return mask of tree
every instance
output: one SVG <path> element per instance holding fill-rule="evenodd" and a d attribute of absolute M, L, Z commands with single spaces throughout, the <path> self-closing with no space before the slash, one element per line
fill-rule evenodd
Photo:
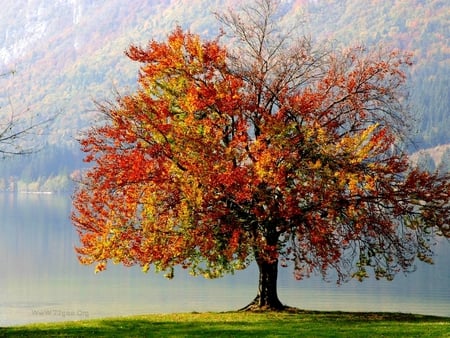
<path fill-rule="evenodd" d="M 450 147 L 447 147 L 443 153 L 441 159 L 440 164 L 439 162 L 438 170 L 443 173 L 449 173 L 450 171 Z"/>
<path fill-rule="evenodd" d="M 432 157 L 428 152 L 423 151 L 419 153 L 417 161 L 417 165 L 420 169 L 425 170 L 432 172 L 432 171 L 436 170 L 436 165 L 433 158 Z"/>
<path fill-rule="evenodd" d="M 172 278 L 177 264 L 193 274 L 213 278 L 245 268 L 254 260 L 259 268 L 259 284 L 257 296 L 248 308 L 284 308 L 277 295 L 277 266 L 293 265 L 296 279 L 302 279 L 316 272 L 339 283 L 355 278 L 362 280 L 372 275 L 391 280 L 397 272 L 414 270 L 415 258 L 431 263 L 433 242 L 436 235 L 449 236 L 449 175 L 432 174 L 410 166 L 407 156 L 396 143 L 407 119 L 402 108 L 404 76 L 403 68 L 410 64 L 410 57 L 399 52 L 367 51 L 361 47 L 341 50 L 314 50 L 309 39 L 292 40 L 290 34 L 278 35 L 273 1 L 262 0 L 254 7 L 246 7 L 244 19 L 232 12 L 220 18 L 232 31 L 239 58 L 220 44 L 220 38 L 204 42 L 196 35 L 176 28 L 165 42 L 151 41 L 146 48 L 131 46 L 127 52 L 129 59 L 140 62 L 139 89 L 133 94 L 118 98 L 117 103 L 99 105 L 107 123 L 91 128 L 80 142 L 92 166 L 83 176 L 74 197 L 72 220 L 79 233 L 81 245 L 75 249 L 82 264 L 97 263 L 96 271 L 105 270 L 108 260 L 128 266 L 138 264 L 147 272 L 151 266 Z"/>
<path fill-rule="evenodd" d="M 0 152 L 1 156 L 16 155 L 22 155 L 29 154 L 36 150 L 36 143 L 34 138 L 37 134 L 42 133 L 41 129 L 50 122 L 54 118 L 40 119 L 37 115 L 33 118 L 27 119 L 20 115 L 16 114 L 11 103 L 11 112 L 4 117 L 0 116 Z M 0 77 L 16 73 L 12 71 L 8 73 L 0 74 Z"/>

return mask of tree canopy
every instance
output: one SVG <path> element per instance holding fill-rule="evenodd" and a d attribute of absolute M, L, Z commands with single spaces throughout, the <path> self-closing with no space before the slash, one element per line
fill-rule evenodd
<path fill-rule="evenodd" d="M 152 266 L 172 278 L 174 266 L 180 265 L 194 274 L 212 278 L 244 268 L 254 261 L 258 264 L 260 275 L 258 294 L 253 305 L 258 307 L 281 308 L 276 289 L 278 264 L 293 266 L 295 277 L 301 279 L 317 272 L 338 282 L 369 277 L 392 279 L 397 272 L 413 270 L 415 258 L 431 263 L 433 242 L 437 234 L 449 237 L 449 174 L 434 174 L 411 166 L 407 156 L 398 145 L 409 117 L 404 109 L 405 68 L 411 64 L 410 56 L 399 51 L 369 50 L 359 47 L 342 50 L 315 47 L 308 38 L 293 39 L 290 31 L 284 35 L 277 29 L 274 2 L 265 0 L 245 9 L 242 15 L 232 12 L 219 17 L 234 37 L 233 48 L 221 44 L 221 37 L 208 41 L 177 27 L 164 42 L 152 41 L 145 47 L 131 46 L 126 53 L 129 58 L 141 64 L 138 91 L 118 98 L 116 104 L 99 106 L 106 119 L 105 125 L 93 127 L 80 142 L 92 166 L 85 174 L 74 196 L 72 220 L 80 235 L 79 258 L 83 264 L 97 263 L 96 271 L 104 270 L 108 261 L 130 265 L 139 264 L 145 272 Z"/>

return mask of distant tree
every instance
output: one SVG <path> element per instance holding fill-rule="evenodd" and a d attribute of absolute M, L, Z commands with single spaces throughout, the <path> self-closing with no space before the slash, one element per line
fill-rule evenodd
<path fill-rule="evenodd" d="M 193 274 L 213 278 L 245 268 L 254 260 L 259 268 L 258 295 L 248 308 L 280 309 L 284 307 L 277 295 L 278 266 L 293 265 L 296 278 L 301 279 L 314 273 L 343 282 L 353 278 L 363 280 L 371 275 L 391 280 L 397 272 L 413 270 L 416 258 L 430 263 L 435 235 L 449 237 L 450 191 L 449 175 L 433 174 L 410 165 L 407 156 L 395 144 L 408 119 L 402 108 L 404 76 L 403 68 L 411 63 L 409 57 L 398 52 L 367 51 L 359 47 L 343 51 L 314 49 L 310 40 L 280 34 L 273 0 L 261 0 L 243 10 L 242 15 L 230 12 L 220 18 L 233 33 L 233 49 L 228 50 L 216 40 L 203 42 L 199 36 L 176 29 L 165 42 L 151 41 L 146 48 L 131 46 L 127 52 L 128 58 L 141 63 L 138 89 L 134 94 L 118 98 L 117 104 L 99 106 L 106 119 L 106 125 L 93 127 L 81 140 L 82 147 L 93 166 L 84 173 L 73 199 L 72 221 L 80 236 L 80 245 L 76 250 L 82 264 L 97 263 L 96 271 L 105 270 L 108 260 L 128 266 L 138 264 L 145 272 L 152 266 L 172 277 L 176 265 L 186 268 Z"/>
<path fill-rule="evenodd" d="M 419 155 L 417 162 L 417 165 L 420 169 L 430 171 L 428 172 L 432 172 L 436 170 L 436 165 L 431 155 L 427 152 L 421 152 Z"/>
<path fill-rule="evenodd" d="M 39 116 L 35 116 L 30 118 L 26 118 L 15 112 L 12 105 L 9 107 L 11 108 L 10 112 L 4 114 L 0 113 L 0 156 L 17 155 L 23 155 L 31 153 L 36 150 L 36 143 L 35 136 L 42 133 L 42 129 L 55 117 L 49 118 L 39 118 Z M 0 76 L 14 75 L 14 71 L 11 72 L 0 74 Z"/>
<path fill-rule="evenodd" d="M 450 147 L 447 147 L 442 156 L 441 160 L 439 164 L 438 169 L 441 173 L 450 173 Z"/>

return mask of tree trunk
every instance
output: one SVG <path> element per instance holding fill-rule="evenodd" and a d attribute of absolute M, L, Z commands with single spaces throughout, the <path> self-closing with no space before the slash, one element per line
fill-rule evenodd
<path fill-rule="evenodd" d="M 259 271 L 259 278 L 258 293 L 255 299 L 248 305 L 241 309 L 241 311 L 274 310 L 282 310 L 286 308 L 280 301 L 277 294 L 278 261 L 278 260 L 271 262 L 267 262 L 263 260 L 257 260 Z"/>

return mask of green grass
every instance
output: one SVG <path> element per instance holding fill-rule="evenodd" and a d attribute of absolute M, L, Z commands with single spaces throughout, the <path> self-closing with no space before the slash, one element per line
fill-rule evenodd
<path fill-rule="evenodd" d="M 254 313 L 242 312 L 208 313 L 158 314 L 56 323 L 36 324 L 14 327 L 0 328 L 0 337 L 36 337 L 40 336 L 51 337 L 59 336 L 94 337 L 450 337 L 450 318 L 403 314 L 387 313 L 360 313 L 296 311 L 294 312 L 272 312 Z"/>

